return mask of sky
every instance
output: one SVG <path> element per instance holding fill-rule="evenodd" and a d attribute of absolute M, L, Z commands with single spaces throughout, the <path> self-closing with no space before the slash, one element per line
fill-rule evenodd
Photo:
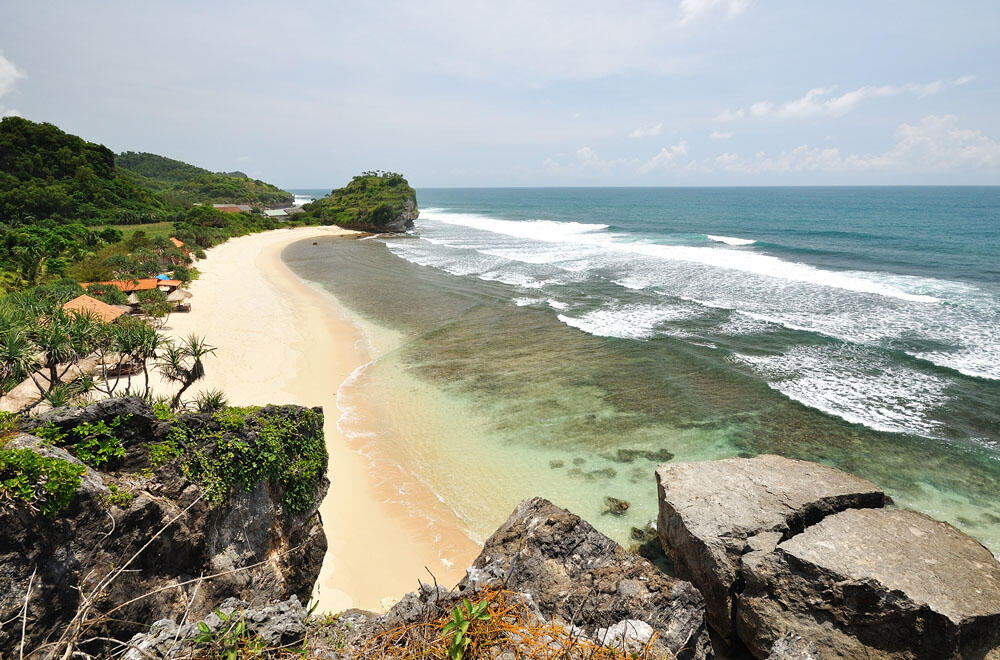
<path fill-rule="evenodd" d="M 875 0 L 829 2 L 761 0 L 601 0 L 479 2 L 474 0 L 342 2 L 3 0 L 0 4 L 0 112 L 48 122 L 115 150 L 151 151 L 219 171 L 240 170 L 286 188 L 334 188 L 365 169 L 401 171 L 416 187 L 513 186 L 639 186 L 1000 184 L 1000 3 Z"/>

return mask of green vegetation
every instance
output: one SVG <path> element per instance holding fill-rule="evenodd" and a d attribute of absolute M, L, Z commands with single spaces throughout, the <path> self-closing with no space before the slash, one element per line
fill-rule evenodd
<path fill-rule="evenodd" d="M 30 449 L 0 449 L 0 506 L 11 505 L 26 505 L 30 508 L 50 517 L 71 503 L 80 484 L 80 478 L 87 468 L 61 459 L 45 457 Z"/>
<path fill-rule="evenodd" d="M 74 221 L 90 224 L 139 222 L 163 218 L 171 212 L 170 204 L 153 191 L 142 187 L 116 170 L 114 154 L 105 147 L 66 133 L 50 123 L 37 123 L 18 117 L 5 117 L 0 122 L 0 218 L 13 225 L 30 224 L 42 219 L 49 219 L 58 224 Z"/>
<path fill-rule="evenodd" d="M 442 632 L 443 636 L 453 635 L 448 648 L 448 660 L 462 660 L 466 648 L 471 641 L 467 636 L 469 626 L 476 621 L 487 621 L 491 618 L 488 612 L 490 604 L 488 600 L 484 599 L 474 605 L 466 598 L 451 611 L 451 620 L 443 627 Z"/>
<path fill-rule="evenodd" d="M 322 415 L 311 410 L 292 410 L 279 407 L 230 407 L 212 413 L 213 424 L 204 426 L 180 423 L 172 427 L 169 444 L 156 447 L 156 453 L 161 457 L 174 453 L 179 454 L 185 471 L 191 478 L 203 485 L 210 500 L 219 501 L 234 488 L 249 492 L 263 479 L 282 492 L 282 501 L 292 515 L 303 513 L 313 505 L 316 491 L 325 473 L 327 458 L 322 429 Z"/>
<path fill-rule="evenodd" d="M 39 427 L 32 432 L 49 443 L 67 448 L 74 456 L 91 467 L 97 468 L 124 458 L 125 450 L 117 431 L 122 424 L 128 421 L 129 417 L 117 416 L 109 422 L 101 421 L 91 423 L 82 423 L 64 432 L 58 427 L 51 423 Z"/>
<path fill-rule="evenodd" d="M 179 161 L 149 153 L 125 152 L 115 156 L 115 164 L 126 173 L 126 177 L 142 188 L 154 191 L 176 204 L 206 203 L 263 204 L 291 204 L 293 198 L 291 194 L 263 181 L 252 179 L 242 172 L 216 173 Z"/>
<path fill-rule="evenodd" d="M 416 193 L 400 173 L 380 172 L 366 172 L 359 176 L 355 176 L 347 186 L 333 191 L 327 196 L 303 207 L 307 215 L 325 224 L 334 224 L 345 227 L 378 230 L 388 225 L 407 213 L 416 214 Z"/>
<path fill-rule="evenodd" d="M 114 483 L 108 483 L 109 494 L 107 497 L 107 502 L 109 506 L 116 506 L 123 509 L 128 508 L 131 504 L 135 497 L 135 493 L 125 489 Z"/>

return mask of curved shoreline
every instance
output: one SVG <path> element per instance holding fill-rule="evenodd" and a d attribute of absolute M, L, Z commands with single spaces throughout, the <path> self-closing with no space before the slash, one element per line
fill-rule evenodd
<path fill-rule="evenodd" d="M 339 424 L 342 413 L 337 403 L 339 389 L 355 371 L 375 358 L 370 338 L 333 296 L 296 276 L 280 258 L 285 247 L 297 241 L 334 236 L 348 236 L 357 233 L 330 227 L 307 227 L 279 230 L 235 238 L 208 251 L 208 258 L 197 264 L 202 276 L 192 284 L 192 312 L 172 315 L 163 331 L 171 336 L 203 335 L 218 351 L 206 364 L 206 377 L 195 386 L 197 390 L 222 389 L 232 405 L 284 403 L 324 407 L 331 487 L 320 509 L 329 548 L 314 593 L 320 611 L 339 611 L 352 607 L 381 611 L 413 587 L 430 566 L 441 583 L 450 583 L 460 577 L 462 564 L 442 566 L 439 560 L 440 539 L 421 532 L 420 525 L 402 506 L 392 504 L 371 471 L 371 461 L 342 433 Z M 448 540 L 471 551 L 475 548 L 456 521 Z"/>

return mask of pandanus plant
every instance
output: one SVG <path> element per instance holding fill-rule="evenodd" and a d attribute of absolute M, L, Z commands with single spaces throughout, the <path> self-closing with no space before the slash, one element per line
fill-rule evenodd
<path fill-rule="evenodd" d="M 177 343 L 170 341 L 163 342 L 163 349 L 159 354 L 158 369 L 169 380 L 180 384 L 180 388 L 172 400 L 171 406 L 174 410 L 178 408 L 183 394 L 192 384 L 204 376 L 205 371 L 202 359 L 215 352 L 216 348 L 207 344 L 204 338 L 191 334 L 185 339 Z"/>

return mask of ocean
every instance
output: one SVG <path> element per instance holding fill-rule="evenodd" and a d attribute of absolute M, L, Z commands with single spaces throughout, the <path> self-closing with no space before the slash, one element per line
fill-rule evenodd
<path fill-rule="evenodd" d="M 418 189 L 421 214 L 412 233 L 357 241 L 308 241 L 289 246 L 283 257 L 296 273 L 329 291 L 365 325 L 378 356 L 340 389 L 341 424 L 376 465 L 392 466 L 401 502 L 415 489 L 428 489 L 477 541 L 499 526 L 520 499 L 539 494 L 578 513 L 622 543 L 656 516 L 655 466 L 664 460 L 698 460 L 769 453 L 825 462 L 876 481 L 898 504 L 948 521 L 1000 552 L 1000 187 L 837 187 L 833 188 L 694 188 Z M 608 496 L 630 502 L 624 516 L 605 510 Z M 351 414 L 364 401 L 368 415 Z"/>

